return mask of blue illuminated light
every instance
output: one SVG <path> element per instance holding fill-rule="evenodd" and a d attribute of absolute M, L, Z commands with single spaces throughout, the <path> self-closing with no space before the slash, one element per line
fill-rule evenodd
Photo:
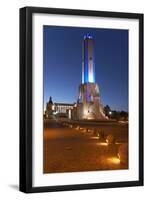
<path fill-rule="evenodd" d="M 87 102 L 91 102 L 91 95 L 87 94 L 86 96 Z"/>
<path fill-rule="evenodd" d="M 91 34 L 87 34 L 85 35 L 84 36 L 84 40 L 87 39 L 93 39 L 92 35 Z"/>
<path fill-rule="evenodd" d="M 87 83 L 88 81 L 88 42 L 86 41 L 84 41 L 84 83 Z"/>
<path fill-rule="evenodd" d="M 87 83 L 90 82 L 95 83 L 95 66 L 94 51 L 93 40 L 92 42 L 88 40 L 90 39 L 94 40 L 93 39 L 92 35 L 88 34 L 87 33 L 84 37 L 84 42 L 83 40 L 84 46 L 84 52 L 83 50 L 84 56 L 84 72 L 83 83 Z M 89 54 L 91 50 L 92 47 L 92 54 L 93 55 Z"/>

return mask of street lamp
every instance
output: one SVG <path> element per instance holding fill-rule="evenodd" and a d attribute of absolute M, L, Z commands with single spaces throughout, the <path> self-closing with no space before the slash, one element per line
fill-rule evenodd
<path fill-rule="evenodd" d="M 112 111 L 109 111 L 109 115 L 112 115 Z"/>
<path fill-rule="evenodd" d="M 109 117 L 110 119 L 112 115 L 112 111 L 109 111 Z"/>

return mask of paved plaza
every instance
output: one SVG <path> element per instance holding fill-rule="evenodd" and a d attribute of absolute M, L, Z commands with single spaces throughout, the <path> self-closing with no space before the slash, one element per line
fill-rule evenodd
<path fill-rule="evenodd" d="M 62 121 L 57 119 L 45 119 L 44 122 L 44 173 L 72 172 L 88 171 L 105 170 L 128 169 L 128 163 L 121 163 L 118 157 L 118 152 L 119 146 L 123 143 L 128 143 L 128 125 L 115 123 L 108 123 L 110 124 L 99 122 L 91 122 L 87 124 L 85 122 L 81 123 L 77 122 L 70 122 L 72 123 Z M 116 141 L 114 144 L 107 145 L 105 138 L 105 134 L 110 134 L 115 135 Z M 103 137 L 98 137 L 98 132 L 103 133 Z M 96 133 L 93 131 L 95 129 Z"/>

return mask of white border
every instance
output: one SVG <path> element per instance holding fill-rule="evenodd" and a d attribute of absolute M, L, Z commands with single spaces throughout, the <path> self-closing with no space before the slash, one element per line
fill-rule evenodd
<path fill-rule="evenodd" d="M 64 15 L 42 14 L 34 14 L 33 17 L 33 84 L 33 186 L 41 186 L 64 185 L 74 184 L 95 183 L 114 182 L 139 180 L 139 140 L 139 132 L 138 134 L 139 126 L 138 122 L 139 116 L 139 107 L 138 109 L 139 101 L 139 75 L 139 55 L 138 51 L 139 47 L 139 21 L 135 19 L 126 19 L 94 17 L 89 17 Z M 76 27 L 87 27 L 102 28 L 129 29 L 129 142 L 129 170 L 123 170 L 88 172 L 69 173 L 47 174 L 43 174 L 43 125 L 42 123 L 43 117 L 43 63 L 43 25 L 71 26 Z"/>

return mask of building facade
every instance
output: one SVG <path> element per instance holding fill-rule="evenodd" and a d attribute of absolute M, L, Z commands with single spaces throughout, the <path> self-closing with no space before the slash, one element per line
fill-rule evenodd
<path fill-rule="evenodd" d="M 72 119 L 71 118 L 71 111 L 75 105 L 73 102 L 73 104 L 65 103 L 53 103 L 52 98 L 51 96 L 49 99 L 49 100 L 46 105 L 45 116 L 45 118 L 60 117 L 64 117 Z"/>

